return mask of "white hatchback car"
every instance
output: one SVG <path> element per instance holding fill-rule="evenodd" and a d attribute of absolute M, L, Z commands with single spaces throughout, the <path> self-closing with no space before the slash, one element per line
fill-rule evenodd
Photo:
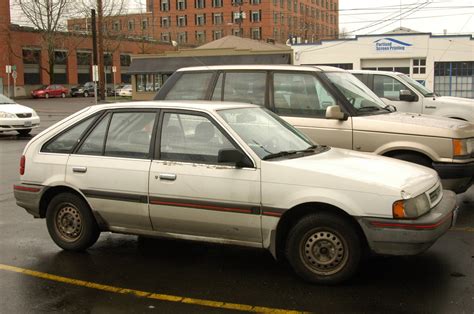
<path fill-rule="evenodd" d="M 35 217 L 45 218 L 51 238 L 62 248 L 68 250 L 84 250 L 95 243 L 101 231 L 232 244 L 268 249 L 276 258 L 287 258 L 297 274 L 308 281 L 320 283 L 338 283 L 348 278 L 356 271 L 364 251 L 393 255 L 411 255 L 425 251 L 454 224 L 456 213 L 455 193 L 443 191 L 436 172 L 425 167 L 385 157 L 316 145 L 302 133 L 268 110 L 252 105 L 230 103 L 174 101 L 99 105 L 87 108 L 55 124 L 30 141 L 24 151 L 20 165 L 21 182 L 13 187 L 17 203 Z"/>
<path fill-rule="evenodd" d="M 4 132 L 13 131 L 17 131 L 21 135 L 28 135 L 33 128 L 39 127 L 40 123 L 40 118 L 34 110 L 30 108 L 16 103 L 11 99 L 1 94 L 0 95 L 0 133 Z"/>

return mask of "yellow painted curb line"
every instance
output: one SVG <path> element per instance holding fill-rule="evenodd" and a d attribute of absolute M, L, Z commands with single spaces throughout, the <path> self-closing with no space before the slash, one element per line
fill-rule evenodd
<path fill-rule="evenodd" d="M 22 268 L 3 264 L 0 264 L 0 270 L 8 271 L 48 280 L 94 289 L 120 294 L 127 294 L 139 297 L 163 301 L 203 306 L 222 309 L 236 310 L 243 311 L 261 313 L 281 313 L 296 314 L 309 313 L 299 311 L 264 307 L 216 301 L 201 299 L 197 299 L 171 295 L 161 294 L 131 289 L 116 287 L 108 285 L 104 285 L 92 282 L 69 278 Z"/>
<path fill-rule="evenodd" d="M 450 231 L 454 231 L 469 232 L 474 232 L 474 227 L 454 227 L 450 229 Z"/>

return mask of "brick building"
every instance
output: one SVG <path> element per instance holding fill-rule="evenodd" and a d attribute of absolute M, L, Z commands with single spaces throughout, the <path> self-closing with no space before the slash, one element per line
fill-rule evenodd
<path fill-rule="evenodd" d="M 13 90 L 14 80 L 10 75 L 10 95 L 21 96 L 28 95 L 30 90 L 40 85 L 50 84 L 52 82 L 69 86 L 92 81 L 92 40 L 90 35 L 77 32 L 58 33 L 55 38 L 57 46 L 54 52 L 55 60 L 53 80 L 49 74 L 49 60 L 45 42 L 43 38 L 43 33 L 30 27 L 22 27 L 11 23 L 10 8 L 9 1 L 0 1 L 0 92 L 7 94 L 7 75 L 5 71 L 5 65 L 13 65 L 17 73 L 16 86 Z M 158 43 L 142 39 L 117 38 L 112 36 L 105 39 L 104 44 L 105 70 L 108 84 L 112 82 L 112 66 L 116 66 L 115 82 L 130 82 L 130 77 L 126 72 L 130 62 L 132 54 L 159 53 L 174 48 L 167 43 Z"/>
<path fill-rule="evenodd" d="M 231 35 L 261 40 L 285 43 L 289 37 L 298 37 L 304 41 L 313 42 L 322 39 L 333 39 L 338 37 L 338 0 L 147 0 L 146 8 L 148 13 L 107 17 L 105 28 L 110 31 L 135 36 L 145 36 L 166 42 L 175 41 L 181 46 L 195 46 Z M 75 19 L 68 22 L 69 29 L 87 31 L 87 19 Z M 245 16 L 241 20 L 238 16 Z"/>

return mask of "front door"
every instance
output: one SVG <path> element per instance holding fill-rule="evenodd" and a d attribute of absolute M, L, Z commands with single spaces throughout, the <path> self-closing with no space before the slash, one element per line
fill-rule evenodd
<path fill-rule="evenodd" d="M 76 152 L 70 155 L 67 165 L 66 174 L 66 182 L 80 190 L 86 197 L 93 210 L 97 212 L 109 227 L 151 230 L 148 203 L 148 179 L 151 160 L 150 146 L 153 128 L 157 115 L 156 110 L 136 110 L 134 111 L 112 111 L 103 116 L 86 138 L 82 142 Z"/>
<path fill-rule="evenodd" d="M 261 245 L 262 240 L 260 214 L 260 170 L 256 168 L 238 168 L 234 166 L 218 163 L 217 159 L 219 150 L 235 148 L 241 150 L 220 126 L 208 115 L 178 111 L 170 111 L 161 113 L 161 136 L 157 139 L 159 148 L 157 160 L 152 160 L 149 183 L 150 213 L 153 229 L 158 232 L 218 239 L 223 242 L 245 242 L 246 244 Z"/>
<path fill-rule="evenodd" d="M 352 121 L 351 116 L 346 120 L 325 119 L 326 108 L 330 106 L 338 105 L 335 99 L 314 75 L 308 73 L 294 72 L 275 72 L 273 75 L 272 97 L 273 101 L 273 110 L 291 124 L 299 129 L 317 143 L 341 148 L 352 149 Z"/>
<path fill-rule="evenodd" d="M 396 107 L 398 111 L 405 112 L 422 113 L 422 101 L 404 101 L 400 100 L 400 90 L 406 90 L 411 91 L 412 94 L 417 95 L 414 91 L 402 82 L 395 78 L 387 75 L 383 75 L 375 74 L 373 77 L 373 90 L 384 102 L 384 103 L 392 105 Z"/>

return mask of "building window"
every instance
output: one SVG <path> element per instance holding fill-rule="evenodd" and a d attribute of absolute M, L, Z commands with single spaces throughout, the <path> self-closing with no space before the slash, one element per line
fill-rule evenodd
<path fill-rule="evenodd" d="M 176 6 L 177 10 L 185 10 L 187 7 L 187 1 L 185 0 L 176 0 Z"/>
<path fill-rule="evenodd" d="M 129 67 L 131 63 L 131 56 L 128 54 L 121 54 L 120 57 L 120 66 L 123 67 Z"/>
<path fill-rule="evenodd" d="M 73 24 L 73 30 L 76 31 L 80 31 L 80 25 L 79 24 L 75 24 L 74 26 Z"/>
<path fill-rule="evenodd" d="M 434 92 L 443 96 L 452 96 L 470 98 L 474 98 L 474 61 L 462 61 L 458 62 L 434 62 Z"/>
<path fill-rule="evenodd" d="M 426 72 L 426 59 L 413 59 L 413 74 L 425 74 Z"/>
<path fill-rule="evenodd" d="M 161 17 L 160 20 L 160 24 L 162 28 L 169 28 L 170 26 L 170 17 L 168 16 L 166 17 Z"/>
<path fill-rule="evenodd" d="M 54 54 L 54 68 L 53 83 L 60 84 L 67 84 L 68 82 L 67 71 L 67 67 L 68 55 L 67 51 L 55 51 Z"/>
<path fill-rule="evenodd" d="M 242 34 L 240 29 L 232 29 L 232 35 L 237 36 L 241 36 L 241 34 Z"/>
<path fill-rule="evenodd" d="M 178 34 L 177 39 L 179 44 L 183 44 L 187 43 L 188 39 L 187 41 L 187 32 L 181 32 L 179 33 Z"/>
<path fill-rule="evenodd" d="M 142 30 L 146 30 L 148 27 L 148 19 L 144 19 L 143 21 L 142 19 Z"/>
<path fill-rule="evenodd" d="M 116 31 L 117 32 L 121 30 L 121 26 L 120 21 L 114 21 L 112 27 L 113 31 Z"/>
<path fill-rule="evenodd" d="M 213 24 L 218 25 L 222 24 L 223 22 L 223 14 L 221 13 L 215 13 L 211 14 L 213 15 Z"/>
<path fill-rule="evenodd" d="M 87 82 L 91 81 L 91 71 L 92 57 L 92 53 L 90 52 L 78 52 L 76 53 L 77 65 L 77 80 L 79 84 L 83 84 Z"/>
<path fill-rule="evenodd" d="M 195 0 L 195 8 L 200 9 L 201 9 L 205 8 L 205 0 Z"/>
<path fill-rule="evenodd" d="M 187 16 L 185 15 L 183 16 L 177 16 L 177 26 L 182 27 L 186 26 L 187 24 Z"/>
<path fill-rule="evenodd" d="M 130 83 L 131 81 L 131 75 L 127 73 L 130 65 L 131 63 L 131 56 L 128 54 L 120 54 L 120 73 L 121 71 L 120 83 Z"/>
<path fill-rule="evenodd" d="M 259 11 L 251 11 L 251 15 L 250 18 L 251 22 L 260 22 L 261 20 L 261 10 L 257 10 Z"/>
<path fill-rule="evenodd" d="M 170 42 L 170 33 L 168 32 L 163 32 L 160 37 L 161 39 L 161 41 L 168 42 Z"/>
<path fill-rule="evenodd" d="M 195 25 L 202 26 L 200 25 L 205 25 L 206 23 L 206 15 L 204 14 L 198 14 L 196 15 L 195 16 Z"/>
<path fill-rule="evenodd" d="M 223 31 L 221 30 L 215 30 L 217 31 L 213 31 L 213 40 L 215 40 L 219 39 L 223 37 Z"/>
<path fill-rule="evenodd" d="M 163 11 L 169 11 L 169 4 L 168 0 L 161 0 L 160 6 L 160 10 Z"/>
<path fill-rule="evenodd" d="M 261 4 L 261 0 L 250 0 L 250 4 L 255 5 Z"/>
<path fill-rule="evenodd" d="M 288 11 L 291 11 L 292 7 L 292 0 L 287 0 L 287 7 Z"/>
<path fill-rule="evenodd" d="M 223 0 L 212 0 L 212 6 L 216 8 L 224 6 L 223 5 Z"/>
<path fill-rule="evenodd" d="M 135 26 L 134 20 L 129 20 L 128 23 L 128 30 L 130 31 L 134 30 Z"/>
<path fill-rule="evenodd" d="M 40 76 L 40 67 L 39 65 L 41 57 L 41 51 L 33 49 L 23 49 L 22 54 L 23 54 L 24 74 L 24 80 L 25 84 L 32 85 L 36 85 L 41 83 Z"/>
<path fill-rule="evenodd" d="M 256 40 L 260 40 L 261 38 L 261 28 L 259 27 L 255 28 L 251 28 L 251 38 Z"/>
<path fill-rule="evenodd" d="M 204 31 L 196 31 L 195 34 L 195 38 L 197 43 L 204 43 L 206 40 L 206 32 Z"/>

